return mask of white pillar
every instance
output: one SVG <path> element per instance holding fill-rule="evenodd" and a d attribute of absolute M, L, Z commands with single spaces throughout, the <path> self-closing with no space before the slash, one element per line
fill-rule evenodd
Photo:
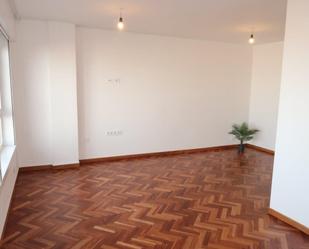
<path fill-rule="evenodd" d="M 283 65 L 282 79 L 279 108 L 278 130 L 277 137 L 276 154 L 272 186 L 271 203 L 271 208 L 301 224 L 309 227 L 309 199 L 308 197 L 309 185 L 309 85 L 309 1 L 308 0 L 289 0 L 288 3 Z"/>
<path fill-rule="evenodd" d="M 49 22 L 49 35 L 50 57 L 50 79 L 51 95 L 52 131 L 51 135 L 52 145 L 52 162 L 53 166 L 79 163 L 78 134 L 77 100 L 76 58 L 76 50 L 75 27 L 74 25 L 65 23 Z"/>

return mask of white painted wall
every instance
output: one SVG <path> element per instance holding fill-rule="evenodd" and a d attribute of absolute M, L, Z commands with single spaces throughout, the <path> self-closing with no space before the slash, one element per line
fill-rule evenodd
<path fill-rule="evenodd" d="M 192 40 L 106 31 L 95 29 L 77 28 L 77 48 L 75 46 L 75 27 L 70 24 L 23 20 L 18 24 L 18 40 L 15 45 L 16 78 L 17 126 L 17 141 L 20 146 L 19 160 L 21 166 L 76 163 L 78 159 L 118 155 L 194 148 L 229 144 L 233 142 L 227 133 L 234 122 L 248 121 L 249 103 L 250 103 L 250 123 L 262 130 L 254 143 L 259 146 L 274 149 L 278 91 L 280 79 L 280 64 L 282 43 L 278 43 L 256 46 L 254 50 L 251 96 L 249 100 L 250 90 L 252 55 L 250 46 Z M 79 137 L 77 133 L 76 81 L 75 54 L 76 48 L 77 52 L 79 94 L 78 98 L 79 120 Z M 114 137 L 106 136 L 106 132 L 111 130 L 123 130 L 122 136 Z M 107 83 L 108 79 L 121 79 L 120 85 Z M 80 150 L 79 156 L 77 150 L 78 138 Z"/>
<path fill-rule="evenodd" d="M 186 149 L 230 144 L 233 142 L 227 133 L 234 122 L 248 121 L 252 55 L 250 46 L 200 41 L 194 40 L 116 32 L 94 29 L 78 28 L 77 34 L 79 122 L 80 148 L 80 159 L 152 152 Z M 123 130 L 123 136 L 111 137 L 105 135 L 108 130 Z M 116 85 L 105 83 L 109 79 L 118 79 L 122 80 L 120 84 Z"/>
<path fill-rule="evenodd" d="M 17 24 L 17 38 L 12 48 L 13 52 L 14 72 L 15 82 L 14 80 L 16 123 L 16 131 L 18 150 L 18 159 L 20 167 L 43 165 L 49 164 L 56 165 L 70 164 L 78 162 L 78 139 L 76 85 L 76 65 L 75 26 L 71 24 L 39 21 L 23 20 Z"/>
<path fill-rule="evenodd" d="M 309 114 L 308 110 L 309 104 L 309 72 L 308 68 L 309 64 L 309 17 L 308 13 L 309 9 L 309 1 L 305 0 L 294 0 L 288 2 L 286 34 L 284 52 L 282 81 L 279 110 L 278 128 L 275 163 L 273 177 L 271 200 L 271 208 L 272 208 L 306 226 L 309 227 L 309 201 L 308 197 L 309 183 L 309 159 L 308 155 L 309 141 Z"/>
<path fill-rule="evenodd" d="M 282 66 L 283 42 L 279 42 L 277 43 L 272 43 L 254 46 L 253 49 L 252 78 L 251 86 L 250 107 L 249 123 L 251 127 L 259 128 L 260 132 L 256 136 L 254 140 L 249 143 L 272 150 L 275 150 L 276 137 L 277 123 L 277 119 L 279 100 Z"/>
<path fill-rule="evenodd" d="M 49 79 L 49 39 L 48 24 L 44 22 L 30 21 L 22 21 L 17 23 L 17 34 L 16 41 L 12 45 L 12 57 L 14 80 L 14 98 L 16 122 L 15 126 L 16 132 L 16 140 L 18 152 L 19 167 L 28 166 L 44 165 L 52 163 L 52 152 L 51 133 L 52 129 L 51 122 L 51 95 Z"/>
<path fill-rule="evenodd" d="M 7 214 L 15 182 L 17 175 L 17 170 L 16 155 L 13 148 L 11 151 L 14 157 L 5 157 L 2 152 L 1 157 L 1 161 L 3 164 L 3 158 L 9 164 L 8 169 L 0 187 L 0 237 L 1 237 Z M 9 36 L 11 40 L 15 39 L 15 22 L 13 14 L 10 8 L 7 0 L 0 0 L 0 23 L 1 25 Z"/>
<path fill-rule="evenodd" d="M 48 24 L 49 32 L 49 45 L 50 52 L 49 65 L 49 78 L 51 90 L 52 130 L 52 164 L 56 166 L 66 164 L 79 163 L 78 134 L 77 103 L 76 65 L 75 26 L 70 24 L 51 22 Z"/>
<path fill-rule="evenodd" d="M 194 148 L 229 144 L 234 142 L 227 133 L 234 122 L 248 121 L 252 55 L 250 46 L 125 33 L 83 28 L 77 29 L 78 81 L 79 137 L 77 133 L 76 96 L 75 39 L 75 27 L 70 24 L 23 20 L 18 25 L 18 39 L 15 45 L 17 114 L 17 141 L 20 146 L 19 160 L 21 166 L 76 163 L 78 159 L 118 155 Z M 277 43 L 254 47 L 254 57 L 251 96 L 250 123 L 263 130 L 255 141 L 257 145 L 273 149 L 276 120 L 277 93 L 280 76 L 280 49 L 283 43 Z M 106 136 L 106 132 L 111 130 L 123 130 L 122 136 L 114 137 Z M 122 82 L 118 85 L 109 84 L 106 80 L 119 78 Z M 264 94 L 263 89 L 267 86 L 271 90 Z M 80 149 L 79 156 L 77 150 L 78 138 Z"/>
<path fill-rule="evenodd" d="M 227 133 L 232 123 L 247 120 L 251 71 L 251 50 L 249 46 L 123 33 L 86 29 L 78 29 L 78 60 L 79 92 L 80 158 L 96 157 L 193 148 L 229 144 L 233 142 Z M 16 126 L 19 163 L 20 167 L 50 164 L 62 164 L 78 162 L 77 146 L 78 142 L 76 116 L 75 59 L 74 28 L 69 24 L 24 20 L 18 23 L 17 42 L 13 45 L 15 76 Z M 106 137 L 105 132 L 114 129 L 123 129 L 123 135 L 118 137 Z M 105 83 L 109 78 L 121 78 L 121 84 L 117 86 Z M 213 130 L 219 131 L 215 136 Z"/>

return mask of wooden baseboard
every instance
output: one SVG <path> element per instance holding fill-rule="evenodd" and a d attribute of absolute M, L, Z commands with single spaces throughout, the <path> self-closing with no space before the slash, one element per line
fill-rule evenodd
<path fill-rule="evenodd" d="M 18 172 L 29 172 L 45 170 L 54 170 L 75 169 L 82 165 L 91 163 L 106 162 L 117 161 L 121 160 L 136 159 L 146 158 L 158 156 L 166 156 L 186 154 L 214 151 L 220 151 L 225 150 L 234 149 L 239 146 L 234 144 L 232 145 L 228 145 L 211 147 L 191 149 L 161 152 L 147 153 L 128 155 L 118 156 L 106 157 L 96 158 L 84 159 L 80 160 L 80 163 L 63 165 L 56 166 L 50 165 L 44 165 L 25 167 L 20 168 Z M 250 144 L 247 144 L 247 147 L 252 149 L 272 155 L 274 155 L 274 151 L 264 148 Z"/>
<path fill-rule="evenodd" d="M 19 171 L 20 173 L 25 172 L 29 172 L 36 171 L 47 170 L 51 169 L 52 165 L 37 165 L 39 166 L 35 166 L 23 167 L 19 168 Z"/>
<path fill-rule="evenodd" d="M 275 151 L 271 150 L 265 148 L 250 144 L 246 144 L 247 148 L 249 148 L 262 152 L 272 155 L 275 155 Z"/>
<path fill-rule="evenodd" d="M 137 159 L 153 157 L 158 156 L 168 156 L 175 155 L 188 154 L 204 152 L 215 151 L 219 151 L 224 150 L 233 149 L 237 148 L 238 145 L 223 145 L 225 146 L 221 146 L 202 148 L 192 149 L 182 150 L 170 151 L 162 152 L 146 153 L 140 154 L 126 155 L 120 156 L 104 157 L 100 158 L 84 159 L 80 160 L 81 165 L 85 164 L 103 162 L 107 162 L 132 159 Z"/>
<path fill-rule="evenodd" d="M 31 172 L 35 171 L 50 170 L 57 170 L 74 169 L 79 168 L 80 164 L 78 163 L 74 164 L 69 164 L 56 166 L 50 165 L 43 165 L 37 166 L 25 167 L 19 168 L 19 172 Z"/>
<path fill-rule="evenodd" d="M 60 170 L 71 169 L 75 169 L 79 168 L 80 164 L 81 163 L 77 163 L 73 164 L 59 165 L 55 166 L 57 165 L 52 166 L 52 170 Z"/>
<path fill-rule="evenodd" d="M 269 215 L 270 215 L 284 222 L 308 235 L 309 235 L 309 228 L 290 218 L 271 208 L 270 207 L 268 211 Z"/>

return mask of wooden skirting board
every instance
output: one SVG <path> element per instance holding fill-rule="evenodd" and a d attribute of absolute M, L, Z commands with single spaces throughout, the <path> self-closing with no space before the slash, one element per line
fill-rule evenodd
<path fill-rule="evenodd" d="M 261 147 L 255 145 L 249 144 L 245 145 L 248 147 L 246 148 L 249 148 L 262 152 L 272 155 L 275 155 L 275 151 Z"/>
<path fill-rule="evenodd" d="M 222 146 L 210 147 L 193 149 L 181 150 L 161 152 L 148 153 L 128 155 L 119 156 L 105 157 L 100 158 L 82 159 L 79 164 L 71 164 L 55 166 L 51 165 L 45 165 L 33 166 L 23 167 L 19 168 L 19 172 L 28 172 L 46 170 L 59 170 L 77 168 L 82 164 L 94 163 L 99 162 L 106 162 L 122 160 L 135 159 L 151 157 L 158 156 L 167 156 L 185 154 L 198 153 L 202 152 L 215 151 L 219 151 L 224 150 L 233 149 L 237 148 L 238 145 L 226 145 Z"/>
<path fill-rule="evenodd" d="M 161 152 L 147 153 L 128 155 L 117 156 L 107 157 L 96 158 L 84 159 L 80 160 L 80 164 L 71 164 L 55 166 L 51 165 L 41 165 L 37 166 L 23 167 L 18 170 L 21 172 L 25 172 L 45 170 L 56 170 L 71 169 L 75 169 L 82 165 L 90 163 L 105 162 L 134 159 L 145 158 L 159 156 L 166 156 L 186 154 L 197 153 L 212 151 L 219 151 L 224 150 L 235 149 L 239 146 L 236 144 L 228 145 L 211 147 L 191 149 L 180 150 Z M 246 144 L 247 148 L 253 149 L 262 152 L 272 155 L 274 155 L 274 151 L 264 148 L 250 144 Z"/>
<path fill-rule="evenodd" d="M 299 230 L 305 233 L 305 234 L 309 235 L 309 228 L 290 218 L 271 208 L 270 207 L 268 213 L 272 216 L 282 221 Z"/>
<path fill-rule="evenodd" d="M 42 165 L 38 166 L 24 167 L 19 168 L 19 172 L 29 172 L 45 170 L 58 170 L 71 169 L 75 169 L 79 167 L 81 165 L 78 163 L 74 164 L 69 164 L 56 166 L 50 165 Z"/>
<path fill-rule="evenodd" d="M 179 150 L 162 152 L 146 153 L 140 154 L 126 155 L 120 156 L 104 157 L 100 158 L 84 159 L 80 160 L 81 165 L 90 163 L 105 162 L 133 159 L 145 158 L 157 156 L 167 156 L 176 155 L 187 154 L 204 152 L 213 151 L 219 151 L 224 150 L 233 149 L 237 148 L 238 145 L 226 145 L 222 146 L 210 147 L 193 149 Z"/>
<path fill-rule="evenodd" d="M 185 154 L 197 153 L 204 152 L 213 151 L 217 151 L 237 148 L 238 147 L 237 143 L 232 145 L 228 145 L 211 147 L 192 149 L 171 151 L 161 152 L 148 153 L 140 154 L 127 155 L 119 156 L 105 157 L 99 158 L 83 159 L 79 161 L 81 165 L 90 163 L 107 162 L 122 160 L 134 159 L 151 157 L 158 156 L 167 156 Z M 247 148 L 253 149 L 258 151 L 272 155 L 276 154 L 275 153 L 274 151 L 261 147 L 250 144 L 246 144 Z"/>
<path fill-rule="evenodd" d="M 147 153 L 128 155 L 105 157 L 98 158 L 82 159 L 79 164 L 71 164 L 55 166 L 51 165 L 45 165 L 25 167 L 20 168 L 18 172 L 27 172 L 45 170 L 58 170 L 71 169 L 75 169 L 82 165 L 90 163 L 107 162 L 123 160 L 136 159 L 152 157 L 159 156 L 166 156 L 186 154 L 206 152 L 213 151 L 219 151 L 224 150 L 235 149 L 239 146 L 236 144 L 231 145 L 227 145 L 211 147 L 191 149 L 180 150 L 161 152 Z M 246 144 L 247 148 L 253 149 L 262 152 L 272 155 L 274 155 L 274 151 L 261 147 L 250 144 Z"/>

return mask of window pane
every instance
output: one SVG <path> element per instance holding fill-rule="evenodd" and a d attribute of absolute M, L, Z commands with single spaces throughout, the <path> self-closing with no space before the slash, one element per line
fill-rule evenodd
<path fill-rule="evenodd" d="M 1 166 L 0 164 L 2 178 L 4 177 L 8 167 L 8 163 L 4 163 L 5 159 L 3 148 L 14 144 L 14 140 L 13 121 L 12 115 L 11 92 L 10 72 L 9 49 L 9 45 L 8 41 L 4 35 L 0 31 L 0 137 L 1 159 Z"/>

